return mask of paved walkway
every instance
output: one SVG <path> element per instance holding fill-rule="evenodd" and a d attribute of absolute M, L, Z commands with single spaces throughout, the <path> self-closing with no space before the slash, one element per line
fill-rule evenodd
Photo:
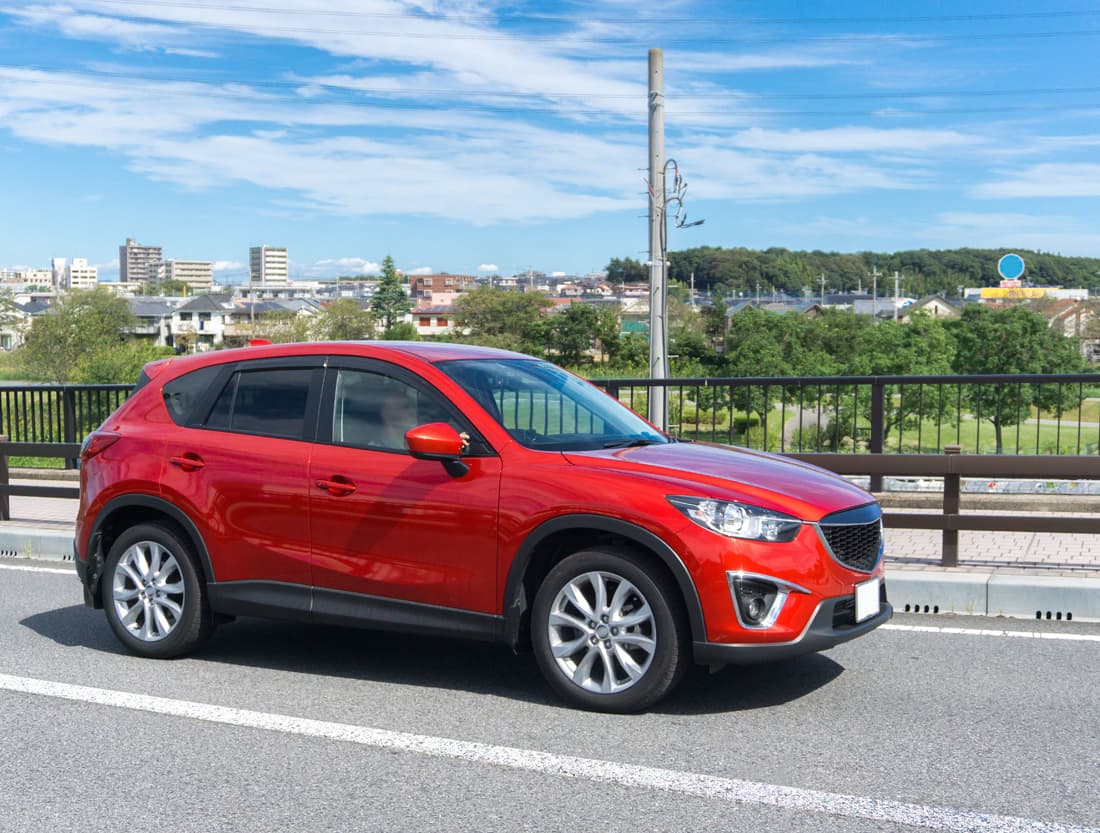
<path fill-rule="evenodd" d="M 959 532 L 959 567 L 949 572 L 970 572 L 1100 578 L 1100 517 L 1097 535 L 1042 533 L 999 532 Z M 6 528 L 35 528 L 44 532 L 72 535 L 77 507 L 77 500 L 11 496 L 11 521 L 0 523 L 0 533 Z M 907 569 L 931 571 L 943 571 L 940 565 L 942 533 L 937 531 L 892 528 L 885 531 L 887 565 Z M 13 480 L 14 484 L 75 485 L 71 482 Z"/>

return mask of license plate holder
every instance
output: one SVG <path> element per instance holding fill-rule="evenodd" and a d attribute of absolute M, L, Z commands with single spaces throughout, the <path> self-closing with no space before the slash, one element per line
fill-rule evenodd
<path fill-rule="evenodd" d="M 857 623 L 864 621 L 880 613 L 880 593 L 881 579 L 877 577 L 855 585 L 855 618 Z"/>

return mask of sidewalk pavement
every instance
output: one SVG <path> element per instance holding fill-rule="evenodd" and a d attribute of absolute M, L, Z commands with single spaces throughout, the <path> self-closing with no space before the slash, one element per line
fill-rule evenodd
<path fill-rule="evenodd" d="M 955 569 L 940 566 L 942 534 L 939 530 L 885 529 L 885 541 L 888 595 L 897 612 L 946 613 L 1089 621 L 1100 621 L 1100 516 L 1096 535 L 974 531 L 959 532 L 959 564 Z M 71 560 L 77 501 L 70 499 L 11 496 L 11 520 L 0 523 L 0 563 L 12 559 Z M 74 485 L 72 481 L 12 480 L 13 484 Z"/>

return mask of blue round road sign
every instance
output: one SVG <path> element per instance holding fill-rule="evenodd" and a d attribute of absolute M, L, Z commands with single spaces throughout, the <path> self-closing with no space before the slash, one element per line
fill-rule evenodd
<path fill-rule="evenodd" d="M 1015 280 L 1020 278 L 1024 274 L 1025 266 L 1023 259 L 1017 254 L 1011 253 L 1003 256 L 999 259 L 997 268 L 1000 275 L 1003 279 L 1010 280 Z"/>

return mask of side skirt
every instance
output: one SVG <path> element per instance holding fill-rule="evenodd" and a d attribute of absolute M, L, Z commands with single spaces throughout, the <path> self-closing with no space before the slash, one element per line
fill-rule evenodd
<path fill-rule="evenodd" d="M 264 581 L 235 581 L 208 584 L 207 589 L 212 610 L 217 613 L 299 621 L 312 623 L 385 630 L 495 642 L 505 642 L 505 619 L 501 616 L 306 586 Z"/>

